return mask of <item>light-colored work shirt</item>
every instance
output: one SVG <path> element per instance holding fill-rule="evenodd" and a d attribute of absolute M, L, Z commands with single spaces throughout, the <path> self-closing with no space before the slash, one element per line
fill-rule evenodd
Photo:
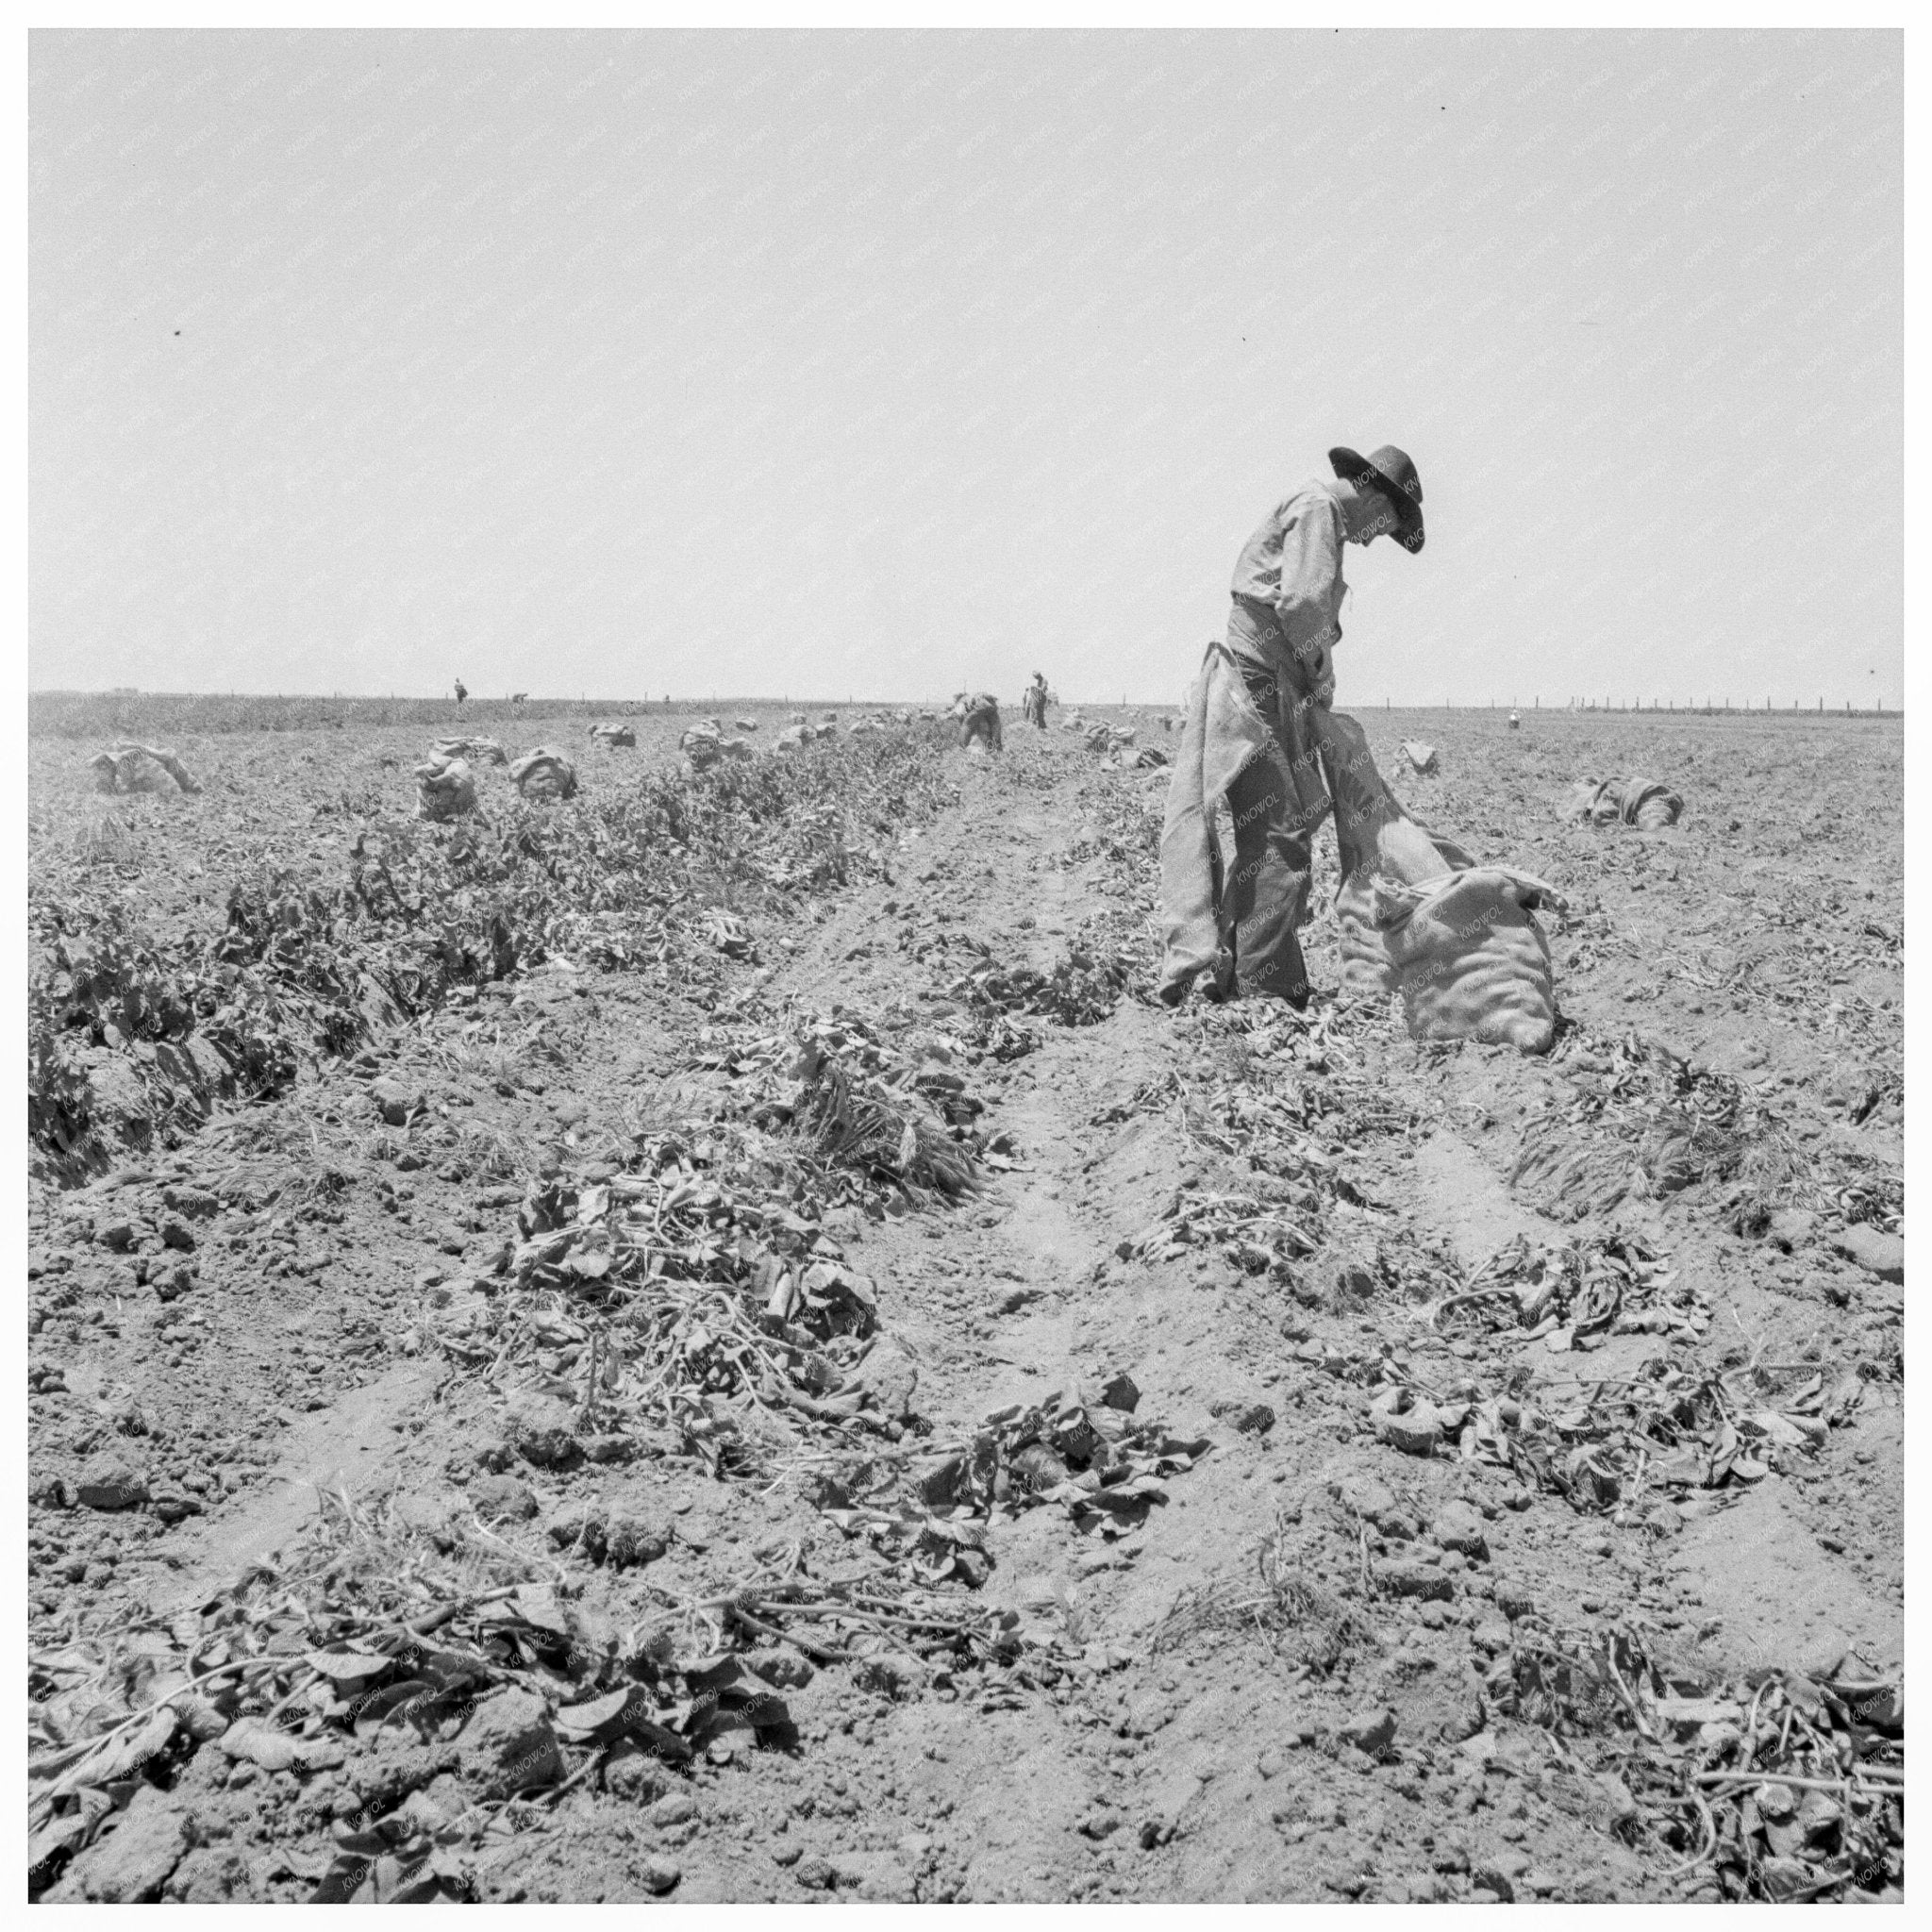
<path fill-rule="evenodd" d="M 1341 635 L 1339 615 L 1345 589 L 1341 562 L 1346 530 L 1341 504 L 1328 480 L 1315 477 L 1277 504 L 1245 545 L 1238 560 L 1231 588 L 1235 596 L 1251 599 L 1272 608 L 1288 648 L 1312 682 L 1324 681 L 1329 672 L 1328 655 Z"/>

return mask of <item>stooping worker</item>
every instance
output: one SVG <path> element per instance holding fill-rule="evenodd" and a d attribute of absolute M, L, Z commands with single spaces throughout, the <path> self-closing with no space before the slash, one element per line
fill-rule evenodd
<path fill-rule="evenodd" d="M 1373 767 L 1356 774 L 1352 759 L 1324 760 L 1323 719 L 1334 696 L 1333 650 L 1341 636 L 1343 544 L 1366 545 L 1387 533 L 1413 555 L 1424 547 L 1422 491 L 1415 465 L 1402 450 L 1385 445 L 1365 458 L 1346 446 L 1329 451 L 1334 477 L 1314 477 L 1276 504 L 1244 546 L 1235 566 L 1226 642 L 1210 641 L 1191 702 L 1168 801 L 1161 858 L 1165 949 L 1158 988 L 1163 1002 L 1177 1005 L 1190 983 L 1211 969 L 1210 997 L 1269 992 L 1304 1007 L 1309 991 L 1297 930 L 1307 920 L 1313 835 L 1333 807 L 1335 785 L 1367 787 L 1387 795 Z M 1232 824 L 1232 852 L 1224 852 L 1212 830 L 1224 799 Z"/>

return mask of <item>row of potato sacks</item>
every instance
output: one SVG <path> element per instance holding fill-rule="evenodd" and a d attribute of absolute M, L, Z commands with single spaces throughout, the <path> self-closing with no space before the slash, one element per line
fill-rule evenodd
<path fill-rule="evenodd" d="M 474 812 L 479 801 L 473 758 L 483 763 L 508 765 L 508 774 L 525 798 L 544 803 L 574 797 L 578 787 L 575 766 L 560 750 L 542 745 L 509 762 L 501 747 L 491 740 L 442 741 L 429 759 L 412 770 L 418 783 L 418 816 L 437 822 L 448 822 Z"/>

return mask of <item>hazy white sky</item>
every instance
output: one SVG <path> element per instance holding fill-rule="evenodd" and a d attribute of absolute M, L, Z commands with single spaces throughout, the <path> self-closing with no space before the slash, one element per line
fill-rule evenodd
<path fill-rule="evenodd" d="M 1407 447 L 1424 477 L 1427 548 L 1351 550 L 1338 703 L 1606 696 L 1899 700 L 1902 685 L 1902 53 L 1899 34 L 39 34 L 30 41 L 31 659 L 34 686 L 398 692 L 729 693 L 912 698 L 981 684 L 1011 695 L 1036 666 L 1068 697 L 1173 698 L 1224 620 L 1233 559 L 1262 513 L 1341 441 Z"/>

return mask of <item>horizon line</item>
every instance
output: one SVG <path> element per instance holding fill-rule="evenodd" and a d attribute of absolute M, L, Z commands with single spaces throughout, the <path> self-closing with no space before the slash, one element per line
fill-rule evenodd
<path fill-rule="evenodd" d="M 1904 705 L 1879 696 L 1862 701 L 1850 697 L 1739 699 L 1724 696 L 1687 698 L 1645 697 L 1628 702 L 1587 697 L 1544 700 L 1540 693 L 1528 697 L 1423 700 L 1382 693 L 1352 701 L 1359 708 L 1451 710 L 1535 709 L 1631 712 L 1726 710 L 1742 714 L 1840 710 L 1902 712 Z M 28 686 L 28 699 L 127 697 L 192 700 L 371 704 L 406 703 L 458 705 L 449 692 L 403 692 L 271 691 L 176 691 L 123 686 L 109 687 Z M 902 697 L 724 693 L 567 695 L 528 692 L 521 694 L 528 704 L 665 706 L 690 704 L 869 706 L 880 708 L 952 704 L 954 696 Z M 1058 709 L 1131 706 L 1183 708 L 1171 698 L 1123 696 L 1055 697 Z M 515 702 L 518 694 L 467 691 L 462 704 Z"/>

